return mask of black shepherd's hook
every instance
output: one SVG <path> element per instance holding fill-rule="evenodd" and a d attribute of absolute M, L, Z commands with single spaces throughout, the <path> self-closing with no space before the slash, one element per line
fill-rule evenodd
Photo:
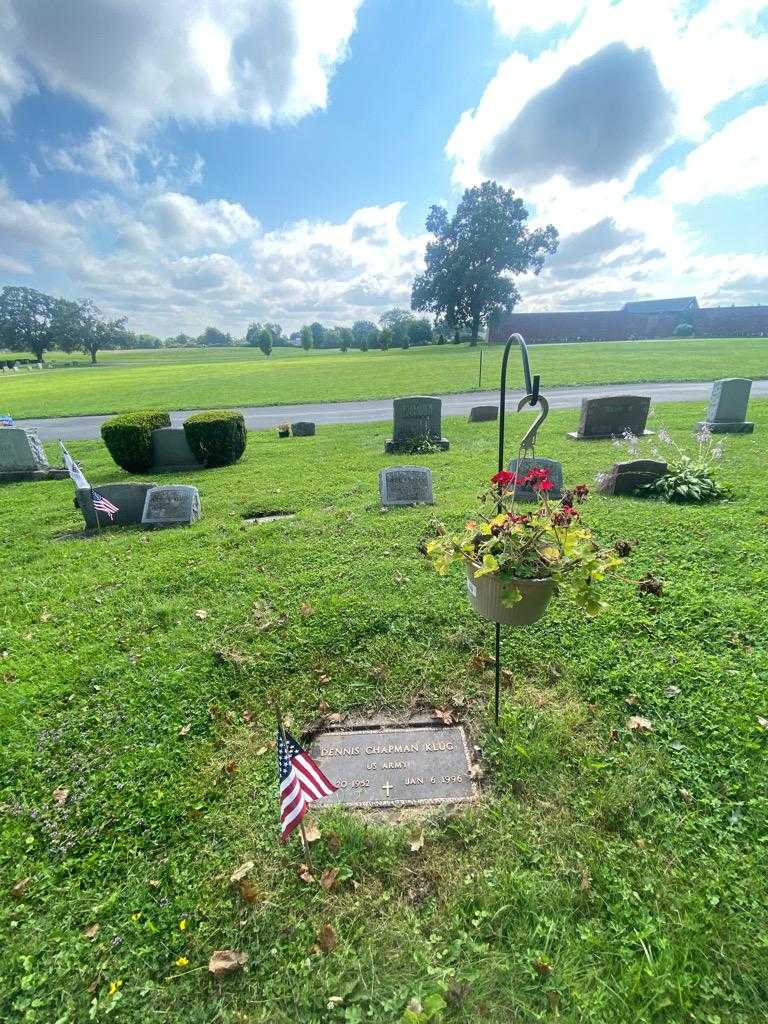
<path fill-rule="evenodd" d="M 507 341 L 503 355 L 501 369 L 498 452 L 498 472 L 504 470 L 504 454 L 507 366 L 511 347 L 516 343 L 520 346 L 525 380 L 526 394 L 518 403 L 518 412 L 526 406 L 540 405 L 541 413 L 533 425 L 526 433 L 520 445 L 520 452 L 533 451 L 537 432 L 547 415 L 549 407 L 545 398 L 539 394 L 540 375 L 531 376 L 527 346 L 522 336 L 518 333 L 513 333 Z M 495 724 L 499 724 L 501 660 L 500 625 L 498 621 L 495 625 Z M 500 484 L 498 509 L 501 513 L 501 496 L 504 488 Z"/>
<path fill-rule="evenodd" d="M 530 366 L 527 347 L 523 337 L 518 333 L 513 333 L 507 341 L 503 355 L 501 370 L 499 421 L 498 469 L 500 473 L 504 468 L 504 453 L 507 367 L 511 347 L 516 343 L 520 346 L 525 380 L 526 395 L 518 407 L 518 411 L 526 404 L 533 406 L 540 402 L 539 390 L 540 380 L 540 375 L 531 376 Z M 536 432 L 547 413 L 549 407 L 542 404 L 542 415 L 534 425 L 533 434 L 530 430 L 525 438 L 530 447 L 535 439 Z"/>

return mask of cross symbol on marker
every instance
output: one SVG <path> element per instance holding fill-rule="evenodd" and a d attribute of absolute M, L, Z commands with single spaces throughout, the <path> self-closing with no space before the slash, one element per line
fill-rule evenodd
<path fill-rule="evenodd" d="M 387 797 L 389 797 L 390 790 L 394 788 L 388 780 L 385 785 L 381 787 L 385 790 Z"/>

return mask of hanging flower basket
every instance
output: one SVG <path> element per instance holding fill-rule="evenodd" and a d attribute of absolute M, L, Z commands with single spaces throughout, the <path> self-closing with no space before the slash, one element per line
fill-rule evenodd
<path fill-rule="evenodd" d="M 460 561 L 465 565 L 467 590 L 471 606 L 480 616 L 500 624 L 529 625 L 542 618 L 554 593 L 564 593 L 590 616 L 606 606 L 600 595 L 600 585 L 606 573 L 621 562 L 614 549 L 601 547 L 583 521 L 580 508 L 589 493 L 583 484 L 564 493 L 559 502 L 548 498 L 553 486 L 547 469 L 533 467 L 524 477 L 505 470 L 495 474 L 482 496 L 483 506 L 475 518 L 467 521 L 461 534 L 451 536 L 440 524 L 435 529 L 436 536 L 425 544 L 425 554 L 439 573 L 444 574 L 453 562 Z M 534 491 L 538 502 L 518 513 L 515 498 L 517 487 L 528 487 Z"/>
<path fill-rule="evenodd" d="M 511 578 L 502 580 L 498 575 L 475 575 L 481 566 L 467 558 L 465 562 L 467 576 L 466 583 L 470 604 L 479 615 L 491 621 L 508 625 L 530 625 L 542 618 L 557 586 L 552 578 L 534 579 Z"/>

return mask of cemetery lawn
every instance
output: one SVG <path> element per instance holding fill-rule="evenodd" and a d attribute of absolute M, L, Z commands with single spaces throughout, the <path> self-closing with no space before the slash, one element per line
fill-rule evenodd
<path fill-rule="evenodd" d="M 273 433 L 252 433 L 240 465 L 185 476 L 200 488 L 204 520 L 188 530 L 115 532 L 85 540 L 61 536 L 82 529 L 68 480 L 2 487 L 0 524 L 0 1019 L 9 1024 L 70 1024 L 106 1020 L 143 1024 L 361 1024 L 560 1021 L 566 1024 L 758 1024 L 768 1018 L 768 658 L 766 541 L 768 401 L 750 403 L 756 434 L 728 437 L 724 476 L 734 500 L 702 508 L 596 496 L 586 508 L 601 537 L 638 542 L 624 570 L 634 580 L 650 572 L 664 581 L 663 596 L 640 595 L 634 586 L 610 581 L 611 610 L 589 622 L 559 601 L 535 627 L 503 630 L 507 678 L 499 733 L 490 717 L 492 628 L 469 612 L 460 571 L 440 579 L 422 564 L 416 548 L 433 510 L 378 511 L 377 472 L 381 466 L 417 462 L 432 467 L 439 516 L 456 527 L 473 508 L 477 489 L 495 468 L 495 425 L 443 420 L 451 451 L 424 457 L 383 457 L 388 424 L 322 427 L 315 438 L 279 441 Z M 460 704 L 477 730 L 485 772 L 483 800 L 471 808 L 388 822 L 329 809 L 318 818 L 322 837 L 311 846 L 316 872 L 339 871 L 330 890 L 299 878 L 300 841 L 278 844 L 273 722 L 266 701 L 276 690 L 300 733 L 325 701 L 330 710 Z M 541 454 L 563 459 L 567 482 L 591 481 L 616 455 L 610 444 L 566 441 L 579 413 L 552 412 L 541 436 Z M 71 444 L 94 484 L 123 478 L 98 441 Z M 208 975 L 209 956 L 219 948 L 248 954 L 247 968 L 220 982 Z M 663 420 L 679 438 L 693 425 L 690 406 L 660 406 L 651 428 Z M 299 512 L 295 519 L 248 526 L 242 516 L 283 508 Z M 230 885 L 232 871 L 253 860 L 245 885 Z M 510 435 L 519 438 L 529 417 L 511 417 Z M 629 730 L 634 714 L 650 720 L 650 732 Z"/>
<path fill-rule="evenodd" d="M 360 352 L 320 351 L 307 353 L 294 349 L 276 349 L 268 360 L 257 350 L 246 348 L 102 352 L 97 365 L 0 375 L 0 414 L 10 412 L 15 418 L 117 413 L 144 408 L 170 410 L 341 401 L 418 394 L 442 394 L 478 390 L 480 354 L 483 350 L 483 388 L 497 386 L 503 345 L 472 348 L 465 344 L 399 350 Z M 758 378 L 768 375 L 768 339 L 681 339 L 643 342 L 615 342 L 542 345 L 535 347 L 535 368 L 548 388 L 580 384 L 705 380 L 734 376 Z M 54 362 L 61 353 L 50 353 Z"/>

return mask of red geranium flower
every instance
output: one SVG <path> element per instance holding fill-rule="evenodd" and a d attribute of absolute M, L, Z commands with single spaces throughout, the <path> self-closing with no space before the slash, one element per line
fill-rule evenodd
<path fill-rule="evenodd" d="M 500 485 L 503 487 L 507 486 L 515 482 L 516 478 L 514 473 L 504 470 L 502 470 L 491 477 L 491 483 Z"/>
<path fill-rule="evenodd" d="M 552 490 L 554 486 L 553 482 L 547 479 L 539 479 L 538 481 L 534 482 L 532 486 L 536 490 L 547 491 Z"/>

